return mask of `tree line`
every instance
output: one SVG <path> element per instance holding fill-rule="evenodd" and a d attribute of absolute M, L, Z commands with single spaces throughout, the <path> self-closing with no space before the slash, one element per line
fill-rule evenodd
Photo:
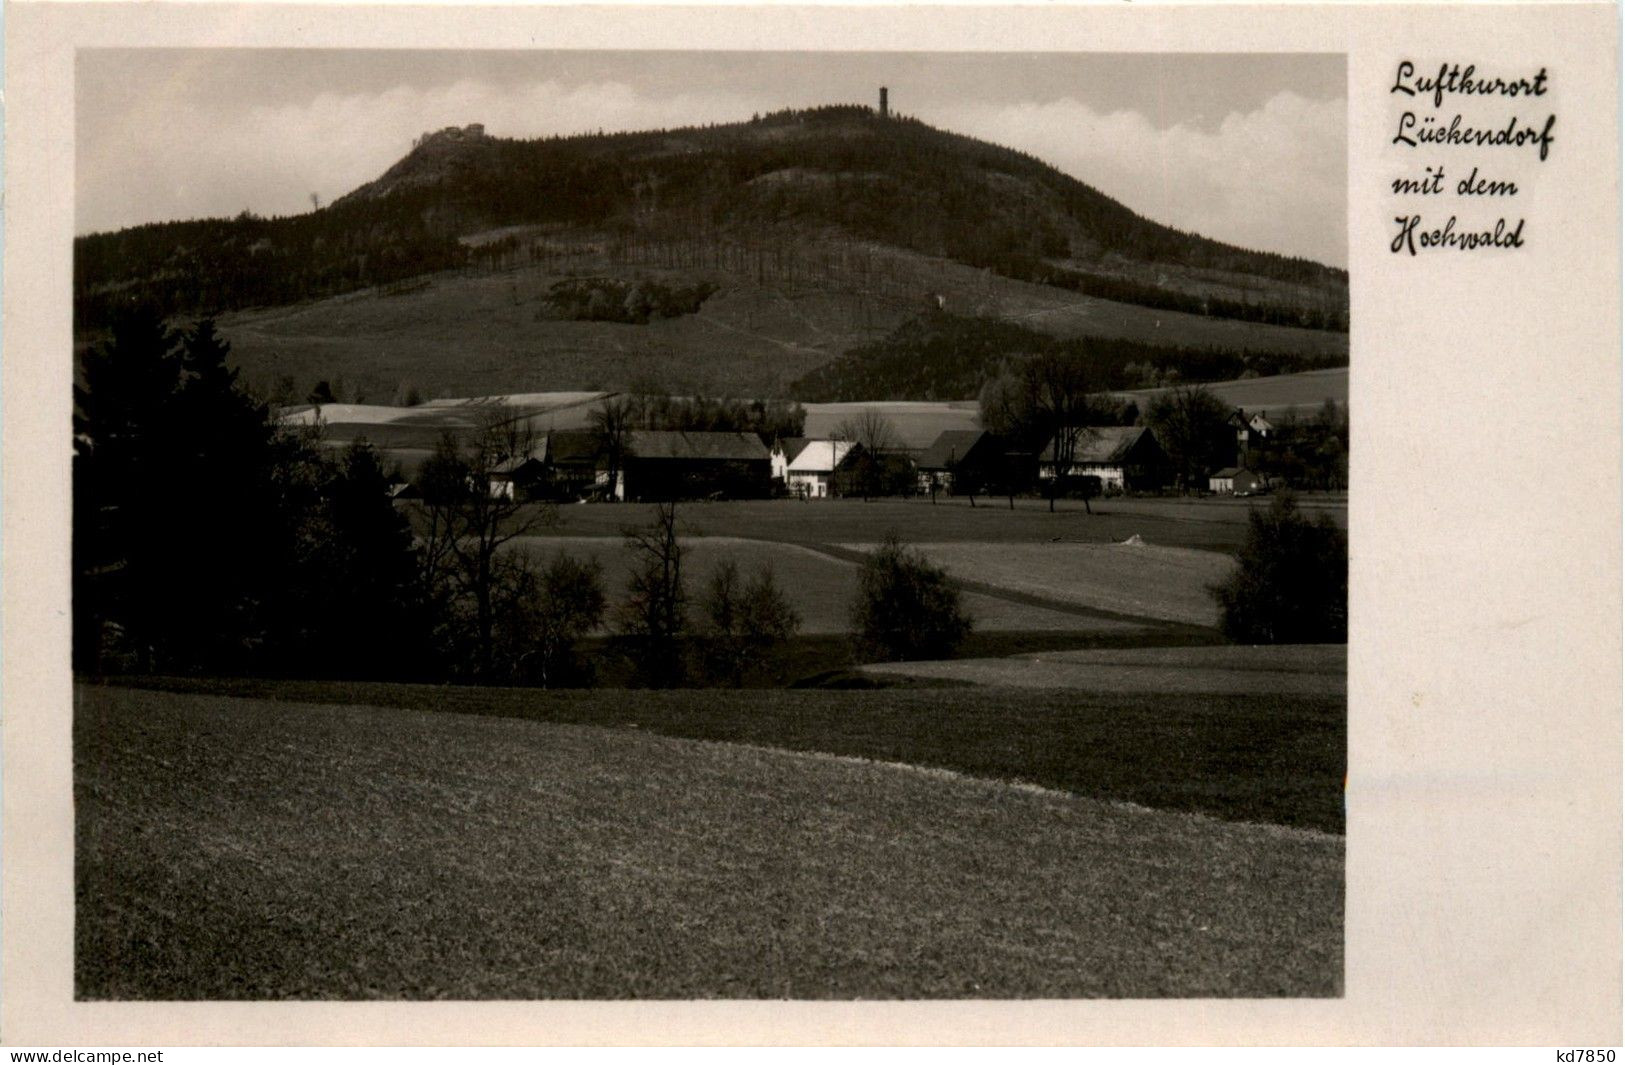
<path fill-rule="evenodd" d="M 669 318 L 696 313 L 700 307 L 716 290 L 716 284 L 703 280 L 688 286 L 674 286 L 650 279 L 641 279 L 630 282 L 607 277 L 566 278 L 551 285 L 544 300 L 544 315 L 561 320 L 578 321 L 602 321 L 642 325 L 654 318 Z"/>
<path fill-rule="evenodd" d="M 977 248 L 963 258 L 970 265 L 989 268 L 1004 276 L 1066 290 L 1106 300 L 1195 315 L 1271 325 L 1348 332 L 1349 317 L 1347 301 L 1328 297 L 1317 305 L 1301 299 L 1287 301 L 1278 297 L 1258 300 L 1234 298 L 1189 291 L 1062 265 L 1019 251 L 991 252 Z"/>

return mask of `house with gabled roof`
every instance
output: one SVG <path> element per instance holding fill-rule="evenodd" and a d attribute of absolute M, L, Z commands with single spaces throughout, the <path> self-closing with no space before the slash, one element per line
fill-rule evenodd
<path fill-rule="evenodd" d="M 950 429 L 942 432 L 916 459 L 916 488 L 922 494 L 934 494 L 939 491 L 951 494 L 956 492 L 973 494 L 1000 480 L 1005 457 L 1005 449 L 999 439 L 984 429 Z"/>
<path fill-rule="evenodd" d="M 1061 474 L 1064 478 L 1098 477 L 1103 491 L 1114 492 L 1153 491 L 1164 487 L 1169 481 L 1172 468 L 1171 460 L 1150 428 L 1143 426 L 1096 426 L 1073 430 L 1077 435 L 1071 462 Z M 1058 474 L 1057 441 L 1053 438 L 1040 455 L 1039 474 L 1042 480 L 1054 479 Z"/>
<path fill-rule="evenodd" d="M 1211 474 L 1208 480 L 1209 491 L 1219 494 L 1251 495 L 1267 485 L 1267 479 L 1257 472 L 1241 467 L 1225 467 Z"/>
<path fill-rule="evenodd" d="M 506 458 L 492 466 L 488 472 L 489 490 L 492 498 L 527 499 L 541 495 L 550 478 L 549 459 L 549 438 L 545 435 L 526 451 Z"/>
<path fill-rule="evenodd" d="M 1246 466 L 1251 450 L 1269 439 L 1275 428 L 1261 412 L 1249 416 L 1244 409 L 1237 407 L 1226 421 L 1235 432 L 1237 463 L 1238 468 Z"/>
<path fill-rule="evenodd" d="M 618 483 L 612 488 L 616 498 L 636 500 L 660 500 L 706 498 L 764 498 L 770 490 L 771 454 L 755 433 L 746 432 L 639 431 L 628 433 Z"/>
<path fill-rule="evenodd" d="M 839 478 L 853 469 L 864 454 L 862 446 L 852 441 L 825 439 L 810 439 L 786 465 L 786 486 L 791 493 L 806 498 L 825 498 L 839 494 Z"/>

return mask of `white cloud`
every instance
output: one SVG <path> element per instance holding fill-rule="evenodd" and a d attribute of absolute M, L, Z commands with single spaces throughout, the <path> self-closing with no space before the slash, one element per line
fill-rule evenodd
<path fill-rule="evenodd" d="M 1346 263 L 1345 199 L 1346 143 L 1344 100 L 1314 101 L 1283 91 L 1252 112 L 1230 114 L 1212 131 L 1179 124 L 1160 130 L 1137 112 L 1098 113 L 1076 99 L 1015 106 L 962 106 L 939 113 L 921 113 L 921 119 L 1033 154 L 1093 186 L 1152 220 L 1246 247 L 1309 257 L 1340 266 Z"/>
<path fill-rule="evenodd" d="M 618 81 L 565 85 L 550 80 L 515 86 L 467 80 L 431 88 L 399 87 L 381 93 L 319 96 L 299 106 L 203 109 L 157 94 L 131 107 L 118 122 L 99 125 L 80 143 L 80 230 L 113 228 L 149 219 L 231 215 L 247 207 L 265 215 L 308 210 L 312 191 L 326 202 L 377 176 L 407 151 L 413 138 L 427 130 L 482 121 L 494 136 L 527 137 L 594 130 L 627 130 L 734 121 L 758 111 L 819 102 L 713 92 L 652 97 Z M 1311 101 L 1284 91 L 1250 113 L 1230 115 L 1213 131 L 1178 125 L 1160 130 L 1137 112 L 1098 113 L 1075 99 L 1013 106 L 962 104 L 916 112 L 923 121 L 1032 153 L 1157 221 L 1254 248 L 1309 256 L 1341 265 L 1346 261 L 1344 225 L 1344 101 Z"/>

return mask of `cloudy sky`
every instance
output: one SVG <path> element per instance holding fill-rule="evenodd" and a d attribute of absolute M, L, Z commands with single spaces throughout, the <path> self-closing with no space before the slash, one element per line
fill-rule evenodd
<path fill-rule="evenodd" d="M 1342 55 L 1206 55 L 596 52 L 454 52 L 219 49 L 215 50 L 85 50 L 77 56 L 77 232 L 85 233 L 152 221 L 236 214 L 245 209 L 268 215 L 308 211 L 312 192 L 324 203 L 381 174 L 425 130 L 482 121 L 491 135 L 512 137 L 737 121 L 762 111 L 840 102 L 874 103 L 878 85 L 888 85 L 893 109 L 936 126 L 1030 152 L 1155 220 L 1242 245 L 1346 265 L 1346 79 Z"/>

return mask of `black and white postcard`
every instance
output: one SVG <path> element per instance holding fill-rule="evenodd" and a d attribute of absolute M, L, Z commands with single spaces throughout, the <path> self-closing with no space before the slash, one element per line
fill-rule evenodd
<path fill-rule="evenodd" d="M 1619 343 L 1617 10 L 1611 7 L 475 9 L 20 4 L 7 10 L 5 1024 L 26 1043 L 919 1040 L 1259 1042 L 1619 1042 Z"/>

